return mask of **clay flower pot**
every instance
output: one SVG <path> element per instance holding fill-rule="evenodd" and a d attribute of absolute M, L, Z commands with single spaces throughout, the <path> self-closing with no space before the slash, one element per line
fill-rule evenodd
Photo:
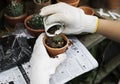
<path fill-rule="evenodd" d="M 19 16 L 15 17 L 10 16 L 5 13 L 4 12 L 4 16 L 5 22 L 6 22 L 11 26 L 15 27 L 16 24 L 24 21 L 24 20 L 27 16 L 27 15 L 26 11 L 25 13 Z"/>
<path fill-rule="evenodd" d="M 120 0 L 107 0 L 107 4 L 109 9 L 113 10 L 118 8 L 120 5 Z"/>
<path fill-rule="evenodd" d="M 94 10 L 91 8 L 87 6 L 81 6 L 78 8 L 81 8 L 84 12 L 85 14 L 90 15 L 94 15 Z"/>
<path fill-rule="evenodd" d="M 35 12 L 39 12 L 41 8 L 45 7 L 46 6 L 51 4 L 51 0 L 49 0 L 43 3 L 39 3 L 37 0 L 33 0 L 33 1 L 35 5 Z"/>
<path fill-rule="evenodd" d="M 59 54 L 63 53 L 64 52 L 65 52 L 68 47 L 69 41 L 67 37 L 63 34 L 60 34 L 60 35 L 66 42 L 65 46 L 64 46 L 61 48 L 53 48 L 47 45 L 46 42 L 46 41 L 48 37 L 46 35 L 43 39 L 43 43 L 47 50 L 51 58 L 52 56 L 53 58 Z"/>
<path fill-rule="evenodd" d="M 7 4 L 9 4 L 13 1 L 15 1 L 19 3 L 23 1 L 21 0 L 7 0 Z"/>
<path fill-rule="evenodd" d="M 80 0 L 57 0 L 57 2 L 64 2 L 70 5 L 77 7 L 79 4 Z"/>
<path fill-rule="evenodd" d="M 35 37 L 38 37 L 41 33 L 45 31 L 44 29 L 34 29 L 30 27 L 27 25 L 27 21 L 29 21 L 33 16 L 34 15 L 29 15 L 24 21 L 24 25 L 28 32 Z"/>

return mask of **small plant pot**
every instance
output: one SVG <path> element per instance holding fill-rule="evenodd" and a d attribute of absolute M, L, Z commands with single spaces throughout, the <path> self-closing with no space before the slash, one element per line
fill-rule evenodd
<path fill-rule="evenodd" d="M 11 4 L 12 1 L 15 1 L 19 3 L 23 1 L 21 0 L 7 0 L 7 4 Z"/>
<path fill-rule="evenodd" d="M 90 15 L 94 15 L 94 10 L 91 8 L 87 6 L 81 6 L 78 8 L 81 8 L 84 12 L 85 14 Z"/>
<path fill-rule="evenodd" d="M 51 4 L 51 0 L 49 0 L 44 3 L 40 3 L 36 0 L 33 0 L 33 1 L 35 5 L 35 13 L 38 12 L 40 12 L 40 9 Z"/>
<path fill-rule="evenodd" d="M 24 25 L 28 32 L 35 37 L 38 37 L 41 33 L 45 31 L 44 29 L 34 29 L 30 27 L 27 25 L 27 21 L 29 21 L 33 16 L 34 15 L 29 15 L 24 21 Z"/>
<path fill-rule="evenodd" d="M 65 52 L 68 47 L 69 41 L 67 37 L 63 34 L 60 34 L 60 36 L 64 39 L 66 43 L 63 47 L 59 48 L 53 48 L 47 45 L 46 42 L 46 41 L 48 38 L 46 35 L 43 40 L 44 45 L 46 48 L 51 58 L 52 56 L 53 58 L 59 54 L 63 53 L 64 52 Z"/>
<path fill-rule="evenodd" d="M 108 8 L 112 10 L 117 9 L 120 5 L 120 0 L 107 0 L 107 4 Z"/>
<path fill-rule="evenodd" d="M 4 18 L 6 23 L 7 23 L 11 26 L 15 27 L 16 24 L 22 22 L 24 22 L 24 20 L 27 16 L 27 15 L 26 11 L 23 15 L 17 17 L 13 17 L 8 15 L 5 13 L 4 14 Z"/>
<path fill-rule="evenodd" d="M 57 0 L 57 2 L 64 2 L 70 5 L 77 7 L 79 4 L 80 0 Z"/>

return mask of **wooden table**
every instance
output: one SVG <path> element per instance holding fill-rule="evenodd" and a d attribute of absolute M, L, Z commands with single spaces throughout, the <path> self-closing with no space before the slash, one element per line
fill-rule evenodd
<path fill-rule="evenodd" d="M 91 49 L 91 48 L 99 43 L 105 39 L 105 37 L 101 35 L 97 34 L 89 34 L 87 35 L 77 36 L 80 41 L 85 45 L 87 49 Z"/>

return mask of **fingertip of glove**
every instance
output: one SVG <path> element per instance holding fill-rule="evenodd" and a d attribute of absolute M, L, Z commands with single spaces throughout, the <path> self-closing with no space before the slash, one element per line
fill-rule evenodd
<path fill-rule="evenodd" d="M 45 16 L 46 12 L 45 14 L 45 7 L 41 9 L 39 15 L 44 16 Z"/>
<path fill-rule="evenodd" d="M 60 11 L 58 10 L 65 5 L 66 5 L 66 3 L 60 2 L 59 3 L 51 5 L 49 5 L 45 7 L 43 7 L 40 11 L 42 12 L 38 13 L 42 16 L 45 16 L 53 14 Z"/>
<path fill-rule="evenodd" d="M 41 33 L 42 36 L 46 35 L 44 34 L 46 33 Z"/>
<path fill-rule="evenodd" d="M 38 13 L 42 16 L 46 16 L 50 15 L 54 13 L 59 9 L 55 8 L 58 6 L 56 5 L 49 5 L 45 7 L 43 7 L 40 11 L 42 12 Z"/>
<path fill-rule="evenodd" d="M 45 35 L 45 33 L 41 33 L 38 38 L 43 38 Z"/>

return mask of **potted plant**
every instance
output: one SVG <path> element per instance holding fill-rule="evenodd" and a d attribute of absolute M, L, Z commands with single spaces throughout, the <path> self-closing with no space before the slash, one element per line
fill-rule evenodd
<path fill-rule="evenodd" d="M 58 2 L 64 2 L 70 5 L 77 7 L 79 4 L 80 0 L 55 0 Z"/>
<path fill-rule="evenodd" d="M 109 9 L 113 10 L 118 8 L 120 5 L 120 0 L 106 0 L 106 5 L 107 3 L 108 9 Z"/>
<path fill-rule="evenodd" d="M 117 8 L 119 8 L 120 4 L 120 0 L 89 0 L 89 3 L 88 4 L 93 8 L 99 9 L 100 8 L 109 9 L 113 10 Z"/>
<path fill-rule="evenodd" d="M 21 1 L 23 0 L 6 0 L 8 5 L 9 4 L 10 4 L 14 1 L 18 2 L 19 3 L 23 2 Z"/>
<path fill-rule="evenodd" d="M 39 10 L 43 7 L 51 4 L 51 0 L 33 0 L 33 1 L 35 4 L 35 13 L 41 11 Z"/>
<path fill-rule="evenodd" d="M 58 34 L 60 35 L 57 35 L 53 37 L 51 37 L 45 36 L 43 40 L 44 45 L 46 48 L 51 58 L 52 56 L 53 58 L 59 54 L 60 54 L 66 51 L 67 47 L 68 47 L 69 41 L 67 37 L 63 34 Z"/>
<path fill-rule="evenodd" d="M 25 20 L 24 23 L 25 27 L 28 31 L 29 33 L 35 37 L 38 37 L 40 33 L 44 32 L 43 18 L 44 17 L 42 17 L 38 14 L 31 14 L 33 15 L 29 15 Z"/>
<path fill-rule="evenodd" d="M 9 25 L 14 26 L 18 23 L 21 22 L 23 22 L 27 15 L 27 13 L 25 12 L 23 3 L 19 3 L 15 1 L 11 1 L 13 2 L 7 6 L 4 12 L 5 23 L 6 21 Z"/>

